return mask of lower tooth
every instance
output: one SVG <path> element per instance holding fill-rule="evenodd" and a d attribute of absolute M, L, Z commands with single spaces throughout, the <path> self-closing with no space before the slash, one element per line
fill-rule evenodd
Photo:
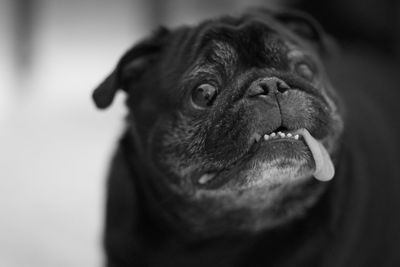
<path fill-rule="evenodd" d="M 215 176 L 217 174 L 208 173 L 203 175 L 199 178 L 198 183 L 201 184 L 205 184 L 212 180 Z"/>

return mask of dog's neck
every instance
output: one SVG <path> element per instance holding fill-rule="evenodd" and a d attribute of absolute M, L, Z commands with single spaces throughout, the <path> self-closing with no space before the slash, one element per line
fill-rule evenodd
<path fill-rule="evenodd" d="M 341 199 L 349 199 L 343 195 L 349 195 L 349 181 L 345 182 L 347 187 L 342 186 L 345 181 L 339 177 L 349 177 L 351 170 L 348 165 L 352 162 L 344 155 L 340 155 L 341 163 L 346 165 L 338 168 L 337 176 L 315 206 L 310 209 L 307 216 L 278 227 L 253 234 L 247 233 L 234 234 L 215 236 L 209 236 L 196 233 L 180 223 L 179 219 L 171 215 L 171 207 L 167 205 L 168 201 L 160 201 L 159 195 L 163 196 L 163 192 L 157 191 L 148 183 L 149 177 L 144 177 L 141 169 L 145 168 L 143 160 L 133 142 L 130 133 L 126 132 L 121 141 L 120 148 L 126 160 L 126 165 L 129 169 L 130 180 L 134 185 L 136 197 L 135 216 L 133 233 L 135 242 L 140 242 L 139 247 L 147 253 L 155 254 L 161 261 L 171 256 L 180 257 L 184 260 L 197 259 L 207 254 L 211 262 L 202 265 L 216 266 L 213 257 L 219 257 L 223 254 L 229 255 L 230 259 L 220 266 L 232 266 L 235 259 L 240 258 L 244 253 L 257 258 L 268 250 L 269 263 L 287 261 L 288 252 L 300 261 L 304 260 L 317 259 L 323 252 L 323 243 L 328 242 L 332 233 L 340 223 L 343 210 L 342 209 L 346 204 Z M 306 247 L 309 251 L 306 259 L 300 254 Z M 190 263 L 182 266 L 198 266 L 194 263 Z M 213 255 L 213 250 L 218 251 L 219 255 Z M 253 249 L 262 247 L 263 251 Z M 189 250 L 195 246 L 195 251 Z"/>

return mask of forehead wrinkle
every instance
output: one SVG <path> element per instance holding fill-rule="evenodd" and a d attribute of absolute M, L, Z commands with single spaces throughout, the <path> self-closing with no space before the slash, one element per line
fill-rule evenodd
<path fill-rule="evenodd" d="M 232 46 L 225 42 L 221 41 L 213 41 L 212 46 L 213 50 L 212 51 L 212 58 L 217 62 L 221 64 L 225 67 L 231 66 L 235 64 L 237 61 L 237 54 L 235 50 Z"/>
<path fill-rule="evenodd" d="M 231 57 L 231 59 L 228 63 L 236 66 L 239 61 L 246 66 L 264 66 L 265 64 L 277 67 L 282 67 L 283 63 L 282 60 L 285 60 L 287 48 L 283 43 L 279 35 L 269 26 L 257 21 L 249 21 L 237 27 L 233 28 L 231 27 L 221 28 L 220 31 L 224 30 L 223 33 L 228 42 L 214 41 L 216 49 L 216 51 L 220 51 L 229 55 L 221 55 L 221 57 L 227 58 Z"/>
<path fill-rule="evenodd" d="M 268 38 L 264 38 L 264 46 L 262 50 L 260 49 L 263 53 L 263 57 L 270 66 L 271 67 L 280 68 L 284 68 L 286 64 L 285 63 L 287 60 L 289 51 L 290 51 L 289 47 L 286 45 L 285 41 L 273 35 Z"/>

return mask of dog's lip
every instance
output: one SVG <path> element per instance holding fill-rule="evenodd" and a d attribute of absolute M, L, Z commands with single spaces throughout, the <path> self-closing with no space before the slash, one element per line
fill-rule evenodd
<path fill-rule="evenodd" d="M 292 131 L 285 130 L 281 128 L 276 129 L 281 129 L 281 131 L 275 131 L 262 134 L 255 133 L 251 136 L 250 141 L 251 144 L 246 152 L 238 159 L 225 168 L 217 170 L 213 169 L 208 170 L 204 170 L 200 172 L 194 176 L 194 182 L 199 186 L 203 188 L 208 188 L 210 189 L 217 188 L 228 182 L 222 174 L 233 170 L 240 169 L 240 167 L 250 161 L 253 157 L 263 146 L 270 145 L 274 142 L 288 142 L 301 144 L 307 147 L 303 137 L 299 129 Z"/>
<path fill-rule="evenodd" d="M 313 169 L 312 176 L 319 181 L 329 181 L 334 177 L 335 171 L 332 160 L 327 150 L 320 140 L 314 138 L 307 129 L 301 128 L 292 133 L 285 133 L 281 132 L 263 135 L 263 141 L 259 141 L 251 145 L 249 151 L 237 162 L 229 169 L 220 171 L 219 173 L 209 172 L 203 173 L 198 180 L 198 184 L 205 186 L 211 189 L 217 188 L 230 181 L 233 176 L 237 176 L 241 170 L 248 170 L 254 167 L 252 160 L 257 161 L 262 161 L 278 159 L 293 159 L 304 165 L 304 159 L 308 161 L 312 158 L 314 164 Z M 282 144 L 271 146 L 272 142 L 281 142 Z M 308 150 L 308 156 L 303 155 Z M 288 148 L 287 142 L 291 142 Z M 242 181 L 235 181 L 234 183 L 239 183 Z M 266 150 L 259 150 L 263 147 Z M 271 148 L 274 151 L 271 153 Z"/>

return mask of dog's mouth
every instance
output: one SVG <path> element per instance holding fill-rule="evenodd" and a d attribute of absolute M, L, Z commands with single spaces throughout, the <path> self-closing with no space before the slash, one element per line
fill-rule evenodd
<path fill-rule="evenodd" d="M 255 133 L 250 137 L 251 144 L 247 152 L 238 160 L 227 168 L 222 170 L 212 171 L 204 171 L 193 177 L 195 183 L 200 187 L 206 189 L 217 189 L 222 187 L 236 177 L 241 175 L 237 175 L 245 170 L 253 170 L 258 163 L 274 163 L 282 172 L 286 169 L 305 168 L 313 169 L 311 175 L 319 181 L 327 181 L 333 178 L 334 174 L 334 166 L 328 152 L 322 142 L 313 137 L 307 129 L 303 128 L 292 131 L 283 128 L 279 128 L 272 132 L 263 134 Z M 245 181 L 235 181 L 235 183 L 242 183 Z M 266 172 L 270 171 L 267 168 Z"/>

